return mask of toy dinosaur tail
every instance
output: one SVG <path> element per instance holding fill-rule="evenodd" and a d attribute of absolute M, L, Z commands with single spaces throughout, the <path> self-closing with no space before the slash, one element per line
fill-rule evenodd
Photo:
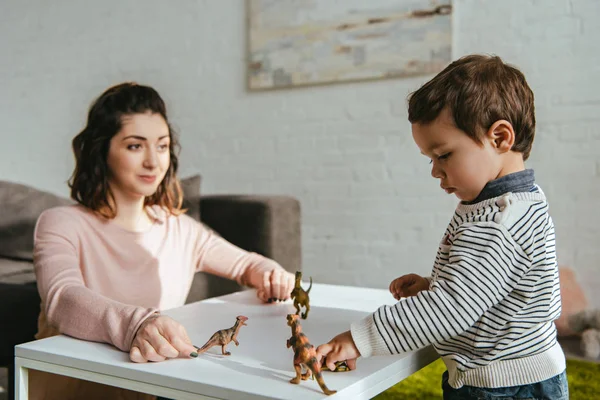
<path fill-rule="evenodd" d="M 306 292 L 308 295 L 312 287 L 312 282 L 313 284 L 312 279 L 312 277 L 310 277 L 310 283 L 309 287 L 306 291 Z"/>
<path fill-rule="evenodd" d="M 326 385 L 323 378 L 319 367 L 316 358 L 313 358 L 309 364 L 307 364 L 307 367 L 312 371 L 313 375 L 323 392 L 327 395 L 331 395 L 337 392 L 336 390 L 330 390 Z"/>
<path fill-rule="evenodd" d="M 201 354 L 205 352 L 210 348 L 212 347 L 210 339 L 209 342 L 208 342 L 201 347 L 199 347 L 195 346 L 198 354 Z"/>
<path fill-rule="evenodd" d="M 217 338 L 217 333 L 216 333 L 201 347 L 199 347 L 195 346 L 198 354 L 201 354 L 205 352 L 212 347 L 217 345 L 219 344 Z"/>

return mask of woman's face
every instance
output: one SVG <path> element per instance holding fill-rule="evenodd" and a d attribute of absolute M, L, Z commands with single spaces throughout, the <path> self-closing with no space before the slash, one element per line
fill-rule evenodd
<path fill-rule="evenodd" d="M 122 120 L 122 129 L 111 139 L 108 153 L 107 162 L 110 173 L 109 184 L 113 193 L 119 197 L 139 198 L 153 195 L 162 181 L 170 165 L 170 139 L 168 125 L 160 114 L 145 113 L 125 116 Z"/>

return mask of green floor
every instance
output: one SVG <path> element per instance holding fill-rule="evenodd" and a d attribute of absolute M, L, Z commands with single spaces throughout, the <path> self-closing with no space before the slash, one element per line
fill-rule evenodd
<path fill-rule="evenodd" d="M 403 399 L 417 399 L 421 400 L 434 399 L 438 400 L 442 398 L 441 382 L 441 376 L 446 369 L 441 359 L 424 368 L 410 377 L 377 396 L 373 399 L 380 400 Z M 583 361 L 571 360 L 567 360 L 567 375 L 569 384 L 570 400 L 583 400 L 600 399 L 600 364 Z"/>

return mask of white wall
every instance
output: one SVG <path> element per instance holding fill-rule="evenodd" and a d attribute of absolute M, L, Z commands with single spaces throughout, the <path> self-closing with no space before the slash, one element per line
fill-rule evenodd
<path fill-rule="evenodd" d="M 66 182 L 73 165 L 69 141 L 83 126 L 88 105 L 105 87 L 128 79 L 155 86 L 169 103 L 172 120 L 182 135 L 181 176 L 202 172 L 204 193 L 277 193 L 298 196 L 303 206 L 303 251 L 305 272 L 319 282 L 386 287 L 390 279 L 412 270 L 426 275 L 433 260 L 437 244 L 457 201 L 438 190 L 438 183 L 429 176 L 429 164 L 413 145 L 406 117 L 405 95 L 419 87 L 428 77 L 251 93 L 245 92 L 245 18 L 242 0 L 129 0 L 83 1 L 3 0 L 0 10 L 0 114 L 2 141 L 0 148 L 0 179 L 13 180 L 61 194 L 67 194 Z M 591 290 L 600 286 L 598 273 L 600 218 L 595 206 L 600 195 L 600 83 L 600 53 L 598 49 L 600 3 L 596 0 L 525 0 L 497 1 L 455 0 L 455 56 L 476 52 L 495 53 L 523 69 L 536 95 L 538 125 L 537 136 L 530 163 L 549 198 L 557 230 L 560 263 L 574 265 L 590 296 L 600 305 L 600 297 Z"/>

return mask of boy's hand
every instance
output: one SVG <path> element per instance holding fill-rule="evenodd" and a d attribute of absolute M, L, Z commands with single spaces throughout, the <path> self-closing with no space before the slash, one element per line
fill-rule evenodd
<path fill-rule="evenodd" d="M 328 343 L 318 346 L 316 350 L 318 363 L 321 364 L 322 357 L 326 357 L 326 365 L 331 371 L 335 371 L 335 363 L 339 361 L 346 361 L 350 370 L 356 369 L 356 359 L 360 357 L 360 353 L 354 342 L 349 330 L 338 335 L 328 342 Z"/>
<path fill-rule="evenodd" d="M 429 281 L 426 279 L 416 274 L 407 274 L 393 280 L 390 285 L 389 289 L 394 298 L 398 300 L 402 297 L 408 297 L 413 296 L 423 290 L 429 290 Z"/>

